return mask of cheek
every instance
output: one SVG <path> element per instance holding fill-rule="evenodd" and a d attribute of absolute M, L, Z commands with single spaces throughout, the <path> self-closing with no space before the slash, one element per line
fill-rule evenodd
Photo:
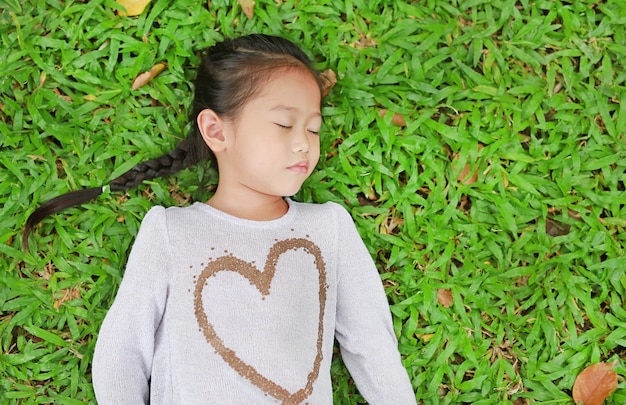
<path fill-rule="evenodd" d="M 315 160 L 315 164 L 319 161 L 320 153 L 320 146 L 319 137 L 316 137 L 316 139 L 311 141 L 310 152 L 311 157 Z"/>
<path fill-rule="evenodd" d="M 316 150 L 319 154 L 320 146 L 320 136 L 318 135 L 309 135 L 309 142 L 311 150 Z"/>

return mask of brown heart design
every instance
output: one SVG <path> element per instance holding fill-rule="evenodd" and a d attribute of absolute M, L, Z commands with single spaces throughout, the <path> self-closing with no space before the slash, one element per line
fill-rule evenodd
<path fill-rule="evenodd" d="M 264 268 L 262 272 L 252 264 L 233 256 L 224 256 L 216 259 L 208 264 L 199 275 L 194 293 L 194 310 L 197 321 L 207 341 L 223 359 L 228 364 L 243 377 L 268 394 L 286 404 L 298 404 L 304 401 L 312 392 L 314 383 L 318 377 L 322 359 L 323 323 L 327 289 L 325 264 L 319 247 L 309 240 L 298 238 L 293 238 L 276 242 L 270 249 Z M 259 290 L 263 297 L 269 295 L 279 257 L 286 251 L 301 249 L 314 257 L 319 276 L 319 313 L 317 343 L 317 352 L 305 386 L 293 393 L 258 372 L 255 368 L 238 357 L 235 351 L 225 346 L 224 342 L 217 334 L 213 326 L 209 321 L 204 309 L 202 293 L 210 278 L 223 271 L 235 272 L 244 277 Z"/>

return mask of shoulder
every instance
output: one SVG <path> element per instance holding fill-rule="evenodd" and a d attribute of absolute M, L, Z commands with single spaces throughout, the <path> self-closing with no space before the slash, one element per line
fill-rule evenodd
<path fill-rule="evenodd" d="M 172 221 L 173 222 L 183 220 L 190 217 L 194 217 L 198 215 L 198 202 L 188 206 L 183 207 L 171 206 L 173 207 L 153 206 L 146 214 L 143 221 L 147 221 L 164 220 L 168 222 Z"/>
<path fill-rule="evenodd" d="M 165 208 L 161 206 L 153 206 L 145 215 L 141 221 L 141 225 L 140 232 L 145 232 L 149 229 L 153 229 L 159 227 L 165 223 Z"/>
<path fill-rule="evenodd" d="M 172 229 L 176 229 L 181 226 L 185 227 L 198 222 L 198 209 L 195 204 L 185 207 L 172 207 L 154 206 L 147 212 L 142 221 L 141 225 L 140 232 L 162 232 L 169 233 Z"/>
<path fill-rule="evenodd" d="M 296 206 L 298 215 L 302 217 L 315 217 L 333 220 L 335 224 L 343 225 L 354 224 L 351 214 L 340 204 L 333 202 L 328 202 L 320 204 L 293 202 L 290 203 Z"/>

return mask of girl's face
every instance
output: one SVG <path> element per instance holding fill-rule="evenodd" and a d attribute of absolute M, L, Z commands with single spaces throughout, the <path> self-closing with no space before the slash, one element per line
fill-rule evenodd
<path fill-rule="evenodd" d="M 286 68 L 273 73 L 269 81 L 264 84 L 257 95 L 247 102 L 235 120 L 224 124 L 225 149 L 217 156 L 218 160 L 220 179 L 218 188 L 229 187 L 239 195 L 253 198 L 255 195 L 274 196 L 291 196 L 297 192 L 306 178 L 311 174 L 319 159 L 320 153 L 319 131 L 322 121 L 320 109 L 321 99 L 320 90 L 317 83 L 310 73 L 300 68 Z"/>

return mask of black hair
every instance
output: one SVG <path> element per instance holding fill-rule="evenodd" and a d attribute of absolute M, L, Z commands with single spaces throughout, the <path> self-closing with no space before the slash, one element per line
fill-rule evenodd
<path fill-rule="evenodd" d="M 235 119 L 245 103 L 253 97 L 278 69 L 297 67 L 305 69 L 313 75 L 322 91 L 322 80 L 318 71 L 313 68 L 311 60 L 298 46 L 284 38 L 260 34 L 254 34 L 246 36 L 224 40 L 207 49 L 203 54 L 194 83 L 194 96 L 189 115 L 189 119 L 192 124 L 188 136 L 177 144 L 173 150 L 159 157 L 138 164 L 125 173 L 111 181 L 108 186 L 112 192 L 125 192 L 150 179 L 168 176 L 206 160 L 215 161 L 215 157 L 203 139 L 197 124 L 198 114 L 205 109 L 211 109 L 218 115 L 225 119 Z M 23 249 L 27 249 L 29 235 L 37 224 L 48 216 L 67 208 L 87 202 L 101 195 L 107 186 L 102 186 L 70 192 L 45 202 L 30 215 L 26 222 L 22 241 Z"/>

